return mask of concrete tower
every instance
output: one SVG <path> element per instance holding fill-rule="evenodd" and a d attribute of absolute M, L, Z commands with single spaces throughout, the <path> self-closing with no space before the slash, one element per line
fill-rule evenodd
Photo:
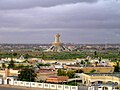
<path fill-rule="evenodd" d="M 55 39 L 53 43 L 52 44 L 52 45 L 57 46 L 63 45 L 62 44 L 60 41 L 60 34 L 59 33 L 55 35 Z"/>
<path fill-rule="evenodd" d="M 47 50 L 46 51 L 56 52 L 69 51 L 69 49 L 65 48 L 61 42 L 60 39 L 60 34 L 59 33 L 55 35 L 55 39 L 54 42 L 53 42 L 51 47 Z"/>
<path fill-rule="evenodd" d="M 55 42 L 59 42 L 60 40 L 60 34 L 59 33 L 55 35 Z"/>

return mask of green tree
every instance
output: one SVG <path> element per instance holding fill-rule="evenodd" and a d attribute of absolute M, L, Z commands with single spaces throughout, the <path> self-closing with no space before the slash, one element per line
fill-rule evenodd
<path fill-rule="evenodd" d="M 20 64 L 15 67 L 21 69 L 25 68 L 29 68 L 29 65 Z"/>
<path fill-rule="evenodd" d="M 58 69 L 57 74 L 59 76 L 66 76 L 66 72 L 64 70 L 60 69 Z"/>
<path fill-rule="evenodd" d="M 78 69 L 77 71 L 76 69 L 76 73 L 81 73 L 85 72 L 81 69 Z"/>
<path fill-rule="evenodd" d="M 89 72 L 91 73 L 95 73 L 97 71 L 94 69 Z"/>
<path fill-rule="evenodd" d="M 99 59 L 99 64 L 101 62 L 102 58 L 102 57 L 97 58 Z"/>
<path fill-rule="evenodd" d="M 95 57 L 97 57 L 97 51 L 95 51 L 94 54 Z"/>
<path fill-rule="evenodd" d="M 2 63 L 2 68 L 6 68 L 6 67 L 5 63 Z"/>
<path fill-rule="evenodd" d="M 11 60 L 8 65 L 8 68 L 15 68 L 15 65 L 13 60 Z"/>
<path fill-rule="evenodd" d="M 82 59 L 80 63 L 83 64 L 84 64 L 84 61 Z"/>
<path fill-rule="evenodd" d="M 116 65 L 114 67 L 114 72 L 119 72 L 119 62 L 116 62 Z"/>
<path fill-rule="evenodd" d="M 35 70 L 31 68 L 25 68 L 20 71 L 19 70 L 20 75 L 19 73 L 18 78 L 20 81 L 27 81 L 34 82 L 37 75 L 35 72 Z"/>
<path fill-rule="evenodd" d="M 94 55 L 97 55 L 97 52 L 95 50 Z"/>
<path fill-rule="evenodd" d="M 95 66 L 97 67 L 98 66 L 98 62 L 95 62 Z"/>
<path fill-rule="evenodd" d="M 22 62 L 24 63 L 29 63 L 29 61 L 27 59 Z"/>
<path fill-rule="evenodd" d="M 31 56 L 29 54 L 25 54 L 24 57 L 26 59 L 27 59 Z"/>
<path fill-rule="evenodd" d="M 75 76 L 75 72 L 73 70 L 69 70 L 68 72 L 67 70 L 67 76 L 70 78 L 74 78 Z"/>
<path fill-rule="evenodd" d="M 13 55 L 15 58 L 18 54 L 17 53 L 13 53 Z"/>
<path fill-rule="evenodd" d="M 42 54 L 41 58 L 44 60 L 46 57 L 43 51 Z"/>
<path fill-rule="evenodd" d="M 120 55 L 120 51 L 119 50 L 118 55 Z"/>

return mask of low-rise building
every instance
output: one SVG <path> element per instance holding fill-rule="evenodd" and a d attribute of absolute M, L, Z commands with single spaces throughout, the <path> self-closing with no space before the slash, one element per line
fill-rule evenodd
<path fill-rule="evenodd" d="M 37 72 L 37 81 L 41 80 L 45 81 L 49 76 L 56 76 L 57 74 L 57 72 L 52 69 L 39 69 Z"/>
<path fill-rule="evenodd" d="M 82 83 L 88 86 L 99 84 L 112 84 L 119 85 L 120 83 L 120 74 L 82 74 Z"/>
<path fill-rule="evenodd" d="M 87 89 L 90 90 L 119 90 L 119 89 L 118 85 L 113 84 L 109 85 L 111 84 L 100 84 L 92 86 L 91 86 Z"/>
<path fill-rule="evenodd" d="M 68 78 L 67 76 L 51 76 L 47 78 L 46 81 L 46 82 L 55 83 L 60 83 L 65 82 L 69 79 Z"/>
<path fill-rule="evenodd" d="M 2 75 L 4 79 L 5 78 L 8 76 L 12 76 L 16 75 L 16 77 L 19 73 L 17 72 L 22 69 L 7 69 L 7 68 L 4 70 L 0 70 L 0 75 Z"/>
<path fill-rule="evenodd" d="M 64 65 L 64 69 L 70 69 L 75 70 L 79 69 L 83 70 L 84 73 L 91 73 L 94 69 L 94 72 L 92 72 L 93 73 L 113 73 L 114 71 L 114 67 L 81 67 L 75 66 L 71 65 L 73 66 L 69 65 Z"/>

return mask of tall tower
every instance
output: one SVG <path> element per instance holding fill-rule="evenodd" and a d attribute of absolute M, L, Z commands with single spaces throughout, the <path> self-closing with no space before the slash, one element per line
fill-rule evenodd
<path fill-rule="evenodd" d="M 55 42 L 59 42 L 60 40 L 60 34 L 59 33 L 55 35 Z"/>
<path fill-rule="evenodd" d="M 69 51 L 69 49 L 65 48 L 61 42 L 60 39 L 60 34 L 59 33 L 55 35 L 55 39 L 54 42 L 53 42 L 51 47 L 47 50 L 45 51 L 49 52 L 47 51 L 56 52 Z"/>
<path fill-rule="evenodd" d="M 55 35 L 55 39 L 53 43 L 52 44 L 52 45 L 57 46 L 61 46 L 62 44 L 60 41 L 60 34 L 59 33 Z"/>

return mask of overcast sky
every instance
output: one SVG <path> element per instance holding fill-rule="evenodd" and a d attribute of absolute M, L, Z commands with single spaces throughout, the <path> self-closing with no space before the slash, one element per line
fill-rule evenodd
<path fill-rule="evenodd" d="M 41 43 L 39 44 L 46 43 L 52 43 L 54 40 L 54 34 L 59 33 L 61 34 L 61 41 L 64 43 L 78 43 L 82 44 L 93 43 L 120 43 L 120 0 L 0 0 L 0 43 Z"/>

